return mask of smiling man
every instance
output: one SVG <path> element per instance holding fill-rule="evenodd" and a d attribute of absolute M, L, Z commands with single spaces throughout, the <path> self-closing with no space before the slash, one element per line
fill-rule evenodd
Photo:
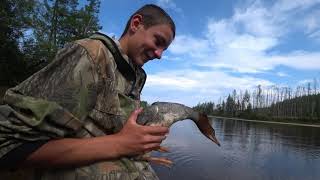
<path fill-rule="evenodd" d="M 132 58 L 135 64 L 142 66 L 142 65 L 150 60 L 155 59 L 155 58 L 160 59 L 163 52 L 169 45 L 172 41 L 174 36 L 172 28 L 166 24 L 155 25 L 150 27 L 139 26 L 143 21 L 143 17 L 138 14 L 132 17 L 132 22 L 134 26 L 131 30 L 136 33 L 127 33 L 120 38 L 120 43 L 123 47 L 124 52 L 127 52 L 127 55 Z"/>
<path fill-rule="evenodd" d="M 6 105 L 0 106 L 0 166 L 14 168 L 9 171 L 2 169 L 0 175 L 5 179 L 130 179 L 158 179 L 151 167 L 147 162 L 131 160 L 132 156 L 141 154 L 158 148 L 168 132 L 168 128 L 143 126 L 136 124 L 136 118 L 141 111 L 139 107 L 140 95 L 146 79 L 146 75 L 142 67 L 148 61 L 156 58 L 160 59 L 162 54 L 168 47 L 175 36 L 175 25 L 169 15 L 160 7 L 153 5 L 145 5 L 131 16 L 119 41 L 98 32 L 91 37 L 68 44 L 58 52 L 53 62 L 17 86 L 8 90 L 4 98 Z"/>

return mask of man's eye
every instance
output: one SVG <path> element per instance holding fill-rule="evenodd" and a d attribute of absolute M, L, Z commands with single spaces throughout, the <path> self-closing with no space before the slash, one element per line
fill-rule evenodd
<path fill-rule="evenodd" d="M 156 39 L 155 44 L 156 46 L 160 46 L 161 44 L 159 39 Z"/>

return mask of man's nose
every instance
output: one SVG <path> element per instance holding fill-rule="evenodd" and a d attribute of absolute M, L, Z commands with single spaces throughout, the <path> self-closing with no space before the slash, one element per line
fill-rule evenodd
<path fill-rule="evenodd" d="M 154 50 L 156 51 L 154 52 L 157 59 L 160 59 L 162 55 L 163 51 L 162 49 L 156 49 L 158 50 Z"/>

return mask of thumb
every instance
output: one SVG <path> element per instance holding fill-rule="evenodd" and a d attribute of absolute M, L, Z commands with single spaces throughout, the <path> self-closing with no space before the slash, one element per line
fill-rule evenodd
<path fill-rule="evenodd" d="M 143 110 L 143 108 L 139 108 L 135 110 L 130 114 L 130 115 L 128 119 L 128 122 L 136 124 L 136 120 L 138 116 Z"/>

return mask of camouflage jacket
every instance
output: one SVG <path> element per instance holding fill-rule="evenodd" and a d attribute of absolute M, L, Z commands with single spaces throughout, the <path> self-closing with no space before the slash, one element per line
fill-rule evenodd
<path fill-rule="evenodd" d="M 69 137 L 81 138 L 99 136 L 114 133 L 120 130 L 131 112 L 138 106 L 141 92 L 146 79 L 146 74 L 142 68 L 134 65 L 122 51 L 119 42 L 115 40 L 122 57 L 123 63 L 133 71 L 135 75 L 134 81 L 127 78 L 120 71 L 113 55 L 105 45 L 106 39 L 105 35 L 95 34 L 90 38 L 79 40 L 66 45 L 63 49 L 58 52 L 53 62 L 17 86 L 8 90 L 4 97 L 4 101 L 7 105 L 0 106 L 0 158 L 4 156 L 9 152 L 27 142 L 31 142 Z M 137 161 L 124 157 L 118 160 L 97 163 L 87 166 L 65 169 L 21 169 L 13 171 L 0 173 L 1 177 L 31 179 L 98 179 L 158 179 L 154 172 L 148 163 Z"/>

